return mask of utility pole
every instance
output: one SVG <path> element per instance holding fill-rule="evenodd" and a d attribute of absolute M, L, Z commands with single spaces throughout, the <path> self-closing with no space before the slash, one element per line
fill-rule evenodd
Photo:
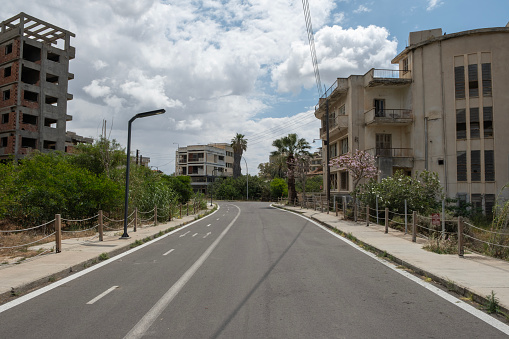
<path fill-rule="evenodd" d="M 140 164 L 139 163 L 138 161 L 139 157 L 139 151 L 137 148 L 136 153 L 136 165 Z"/>

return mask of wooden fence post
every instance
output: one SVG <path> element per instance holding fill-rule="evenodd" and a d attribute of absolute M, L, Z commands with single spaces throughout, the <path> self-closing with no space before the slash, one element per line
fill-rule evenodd
<path fill-rule="evenodd" d="M 154 208 L 154 224 L 156 227 L 158 223 L 157 216 L 157 204 Z"/>
<path fill-rule="evenodd" d="M 136 232 L 137 231 L 138 215 L 138 209 L 136 206 L 134 216 L 134 223 L 133 232 Z"/>
<path fill-rule="evenodd" d="M 413 211 L 412 216 L 412 242 L 416 242 L 417 224 L 417 215 L 416 211 Z"/>
<path fill-rule="evenodd" d="M 354 213 L 354 221 L 357 222 L 358 216 L 357 217 L 358 211 L 357 201 L 354 201 L 353 207 Z"/>
<path fill-rule="evenodd" d="M 385 211 L 385 232 L 387 235 L 388 231 L 389 215 L 389 210 L 386 206 Z"/>
<path fill-rule="evenodd" d="M 61 250 L 61 216 L 60 214 L 56 214 L 55 217 L 55 241 L 56 243 L 55 248 L 55 252 L 60 254 Z"/>
<path fill-rule="evenodd" d="M 336 203 L 335 206 L 335 215 L 338 216 L 338 207 Z"/>
<path fill-rule="evenodd" d="M 370 209 L 368 204 L 366 207 L 366 226 L 369 226 L 370 224 Z"/>
<path fill-rule="evenodd" d="M 98 227 L 99 237 L 99 241 L 103 241 L 103 211 L 101 210 L 99 210 L 98 220 L 99 224 Z"/>
<path fill-rule="evenodd" d="M 464 255 L 464 241 L 463 232 L 464 228 L 463 219 L 460 215 L 460 217 L 458 217 L 458 253 L 459 257 L 463 257 Z"/>
<path fill-rule="evenodd" d="M 346 212 L 347 206 L 346 199 L 344 196 L 343 201 L 343 208 L 344 220 L 348 219 L 347 218 L 347 214 Z"/>

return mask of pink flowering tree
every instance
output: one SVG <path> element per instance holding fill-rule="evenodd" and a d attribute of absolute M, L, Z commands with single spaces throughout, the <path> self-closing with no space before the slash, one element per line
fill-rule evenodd
<path fill-rule="evenodd" d="M 375 159 L 369 152 L 357 150 L 353 153 L 349 152 L 330 161 L 329 166 L 339 168 L 346 168 L 352 176 L 353 180 L 353 185 L 352 194 L 355 200 L 356 189 L 360 181 L 365 178 L 373 178 L 377 176 L 379 172 L 375 164 Z"/>

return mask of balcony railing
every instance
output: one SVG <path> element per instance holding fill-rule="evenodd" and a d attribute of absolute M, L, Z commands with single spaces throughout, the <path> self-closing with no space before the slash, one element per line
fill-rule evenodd
<path fill-rule="evenodd" d="M 404 78 L 409 78 L 410 72 L 409 70 L 401 70 L 381 69 L 374 69 L 373 72 L 373 78 L 395 79 Z"/>
<path fill-rule="evenodd" d="M 413 149 L 411 148 L 372 148 L 366 150 L 367 152 L 376 157 L 383 157 L 404 158 L 409 158 L 413 157 Z"/>
<path fill-rule="evenodd" d="M 338 115 L 329 119 L 329 131 L 331 131 L 335 129 L 336 128 L 342 129 L 344 128 L 348 128 L 348 115 Z M 326 128 L 322 127 L 321 129 L 320 127 L 320 133 L 322 134 L 326 132 Z"/>
<path fill-rule="evenodd" d="M 411 110 L 407 109 L 380 109 L 372 108 L 364 113 L 365 119 L 365 123 L 368 125 L 374 123 L 403 124 L 407 124 L 413 122 L 413 115 Z"/>

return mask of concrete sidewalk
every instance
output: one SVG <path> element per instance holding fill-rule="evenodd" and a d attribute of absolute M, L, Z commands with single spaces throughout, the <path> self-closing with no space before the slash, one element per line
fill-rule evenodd
<path fill-rule="evenodd" d="M 371 223 L 367 228 L 365 222 L 357 222 L 343 220 L 332 212 L 329 214 L 309 209 L 278 205 L 278 206 L 288 210 L 300 213 L 323 224 L 326 224 L 346 234 L 351 234 L 362 244 L 369 246 L 378 253 L 386 253 L 394 262 L 411 269 L 418 274 L 429 278 L 466 297 L 472 295 L 473 300 L 484 305 L 487 297 L 493 290 L 505 312 L 509 311 L 509 262 L 477 254 L 466 253 L 462 259 L 457 255 L 436 254 L 423 249 L 424 240 L 418 239 L 416 244 L 412 242 L 411 236 L 389 228 L 389 234 L 384 234 L 385 227 Z"/>
<path fill-rule="evenodd" d="M 198 215 L 202 215 L 207 212 L 203 210 L 195 214 L 187 216 L 164 223 L 160 223 L 156 226 L 145 226 L 137 228 L 137 232 L 133 232 L 132 228 L 129 229 L 129 239 L 119 239 L 124 231 L 110 231 L 104 233 L 103 242 L 99 241 L 97 236 L 85 238 L 75 238 L 62 240 L 62 248 L 61 253 L 52 252 L 22 261 L 18 264 L 0 265 L 0 304 L 13 300 L 17 296 L 24 294 L 32 290 L 76 272 L 80 271 L 100 261 L 99 256 L 105 252 L 110 257 L 130 249 L 132 244 L 147 238 L 152 238 L 157 234 L 177 226 L 182 226 L 195 220 Z M 49 250 L 55 247 L 55 241 L 45 244 L 37 245 L 32 248 L 36 250 L 42 249 Z M 209 212 L 214 206 L 207 205 Z"/>

